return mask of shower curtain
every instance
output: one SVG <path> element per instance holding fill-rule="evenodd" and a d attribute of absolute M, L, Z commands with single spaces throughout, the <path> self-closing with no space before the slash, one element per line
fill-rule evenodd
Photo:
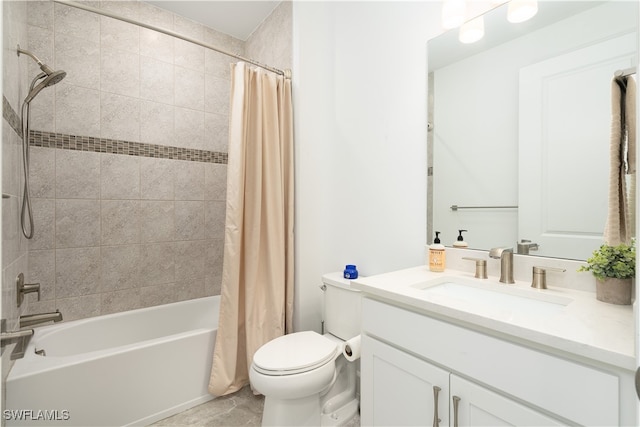
<path fill-rule="evenodd" d="M 611 84 L 612 101 L 611 108 L 612 113 L 611 126 L 610 154 L 609 200 L 607 221 L 604 233 L 604 240 L 607 245 L 615 246 L 623 243 L 630 244 L 632 238 L 635 234 L 635 203 L 636 169 L 636 86 L 633 75 L 625 77 L 614 77 Z"/>
<path fill-rule="evenodd" d="M 209 386 L 209 393 L 219 396 L 237 391 L 249 382 L 248 372 L 254 352 L 265 343 L 292 330 L 293 294 L 293 130 L 290 80 L 266 71 L 252 69 L 243 62 L 231 65 L 232 72 L 225 236 L 220 315 Z"/>

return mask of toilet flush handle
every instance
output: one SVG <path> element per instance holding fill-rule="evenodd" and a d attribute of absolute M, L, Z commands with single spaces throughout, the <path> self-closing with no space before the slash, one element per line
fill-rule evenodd
<path fill-rule="evenodd" d="M 321 320 L 321 332 L 324 336 L 325 331 L 324 326 L 324 320 Z M 322 283 L 324 284 L 319 285 L 319 288 L 324 292 L 325 292 L 327 288 L 326 284 Z"/>

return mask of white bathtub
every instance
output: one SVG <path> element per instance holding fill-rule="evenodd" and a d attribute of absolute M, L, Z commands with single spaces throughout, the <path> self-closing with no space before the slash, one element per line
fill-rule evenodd
<path fill-rule="evenodd" d="M 24 357 L 16 361 L 8 376 L 6 386 L 6 407 L 2 414 L 7 426 L 20 425 L 108 426 L 145 425 L 212 399 L 207 390 L 217 329 L 220 296 L 214 296 L 37 328 Z M 45 350 L 46 356 L 36 355 L 36 350 Z"/>

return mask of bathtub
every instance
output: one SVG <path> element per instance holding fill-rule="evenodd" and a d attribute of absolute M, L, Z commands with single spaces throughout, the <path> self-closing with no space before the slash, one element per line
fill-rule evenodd
<path fill-rule="evenodd" d="M 23 358 L 16 361 L 7 378 L 6 387 L 6 406 L 2 414 L 7 426 L 19 425 L 104 426 L 146 425 L 212 399 L 207 390 L 217 329 L 220 296 L 209 297 L 36 328 Z M 45 355 L 35 354 L 43 349 Z"/>

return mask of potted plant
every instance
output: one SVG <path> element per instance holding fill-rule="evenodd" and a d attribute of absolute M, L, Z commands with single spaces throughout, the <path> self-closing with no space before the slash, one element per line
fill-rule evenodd
<path fill-rule="evenodd" d="M 598 249 L 594 251 L 592 256 L 586 260 L 587 265 L 580 267 L 578 271 L 591 271 L 596 279 L 596 298 L 601 301 L 615 304 L 626 305 L 631 304 L 632 300 L 632 287 L 635 276 L 635 240 L 630 244 L 620 244 L 616 246 L 611 246 L 604 244 Z"/>

